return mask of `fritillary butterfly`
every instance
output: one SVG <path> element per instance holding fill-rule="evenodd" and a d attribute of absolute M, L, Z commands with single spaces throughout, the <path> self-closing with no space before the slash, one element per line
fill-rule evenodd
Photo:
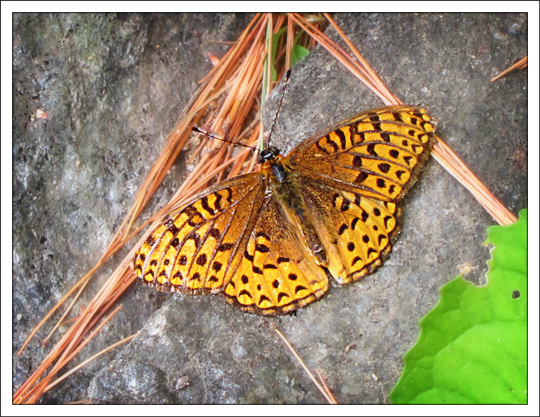
<path fill-rule="evenodd" d="M 209 187 L 194 197 L 183 207 L 167 215 L 138 250 L 131 265 L 135 272 L 145 283 L 162 291 L 190 294 L 222 293 L 228 301 L 245 311 L 265 315 L 286 314 L 320 299 L 328 290 L 330 279 L 339 284 L 349 283 L 372 273 L 389 255 L 398 232 L 401 213 L 399 202 L 416 180 L 430 153 L 434 140 L 435 125 L 423 108 L 401 105 L 366 111 L 342 122 L 325 133 L 311 137 L 292 150 L 288 156 L 282 156 L 277 148 L 270 146 L 259 155 L 260 171 L 240 176 Z"/>

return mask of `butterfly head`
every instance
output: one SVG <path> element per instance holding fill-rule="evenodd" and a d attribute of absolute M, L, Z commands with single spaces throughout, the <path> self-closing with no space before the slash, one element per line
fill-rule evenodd
<path fill-rule="evenodd" d="M 274 159 L 279 155 L 280 155 L 280 150 L 276 147 L 272 146 L 268 146 L 270 147 L 266 148 L 260 152 L 257 158 L 257 163 L 262 164 L 268 161 L 272 161 Z"/>

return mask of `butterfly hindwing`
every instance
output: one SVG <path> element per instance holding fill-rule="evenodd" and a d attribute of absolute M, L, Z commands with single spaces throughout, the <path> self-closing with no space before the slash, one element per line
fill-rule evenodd
<path fill-rule="evenodd" d="M 228 301 L 247 311 L 268 315 L 279 314 L 284 314 L 306 305 L 322 297 L 328 288 L 328 278 L 325 271 L 317 265 L 309 254 L 305 252 L 297 234 L 288 222 L 276 200 L 271 195 L 266 198 L 257 222 L 250 235 L 243 258 L 236 271 L 232 271 L 232 277 L 224 292 Z"/>
<path fill-rule="evenodd" d="M 305 183 L 302 188 L 306 207 L 310 210 L 314 225 L 325 248 L 328 260 L 328 270 L 338 284 L 344 284 L 358 279 L 373 272 L 388 256 L 391 251 L 392 244 L 399 230 L 399 222 L 401 211 L 397 204 L 362 196 L 360 193 L 354 193 L 337 188 L 331 188 L 326 185 L 313 181 Z"/>

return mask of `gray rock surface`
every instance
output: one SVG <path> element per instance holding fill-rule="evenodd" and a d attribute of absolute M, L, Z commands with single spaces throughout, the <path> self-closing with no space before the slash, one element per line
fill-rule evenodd
<path fill-rule="evenodd" d="M 481 283 L 489 254 L 481 245 L 493 220 L 467 191 L 432 159 L 419 181 L 404 200 L 403 232 L 384 267 L 361 282 L 332 290 L 326 297 L 292 316 L 265 318 L 239 312 L 217 296 L 197 297 L 161 294 L 137 283 L 121 299 L 124 308 L 80 355 L 81 359 L 142 328 L 134 341 L 84 368 L 41 400 L 46 403 L 60 403 L 88 398 L 99 403 L 323 403 L 324 399 L 272 330 L 275 325 L 284 333 L 312 370 L 320 369 L 339 403 L 385 403 L 400 374 L 403 354 L 413 345 L 419 333 L 418 320 L 437 304 L 439 287 L 456 276 L 464 264 L 474 269 L 466 278 Z M 224 54 L 225 48 L 208 40 L 233 40 L 251 17 L 244 15 L 127 15 L 22 15 L 15 18 L 14 67 L 14 183 L 13 318 L 15 351 L 42 316 L 97 260 L 133 200 L 133 196 L 163 146 L 163 139 L 209 66 L 203 53 Z M 488 187 L 514 213 L 527 206 L 527 71 L 518 71 L 493 84 L 489 79 L 527 54 L 527 16 L 519 14 L 348 14 L 338 16 L 338 23 L 394 94 L 407 103 L 425 105 L 438 122 L 438 134 L 454 149 Z M 319 46 L 294 68 L 272 140 L 285 150 L 324 127 L 366 109 L 382 106 L 381 102 Z M 48 352 L 34 341 L 22 357 L 14 357 L 13 385 L 15 390 Z M 166 180 L 147 213 L 164 204 L 181 181 L 181 161 Z M 101 270 L 81 304 L 87 302 L 123 254 L 119 254 Z M 265 120 L 272 120 L 278 96 L 274 95 L 265 112 Z M 37 107 L 47 112 L 49 119 L 30 121 Z M 42 339 L 50 326 L 38 334 Z"/>
<path fill-rule="evenodd" d="M 39 365 L 56 337 L 44 349 L 39 343 L 50 332 L 55 321 L 48 322 L 20 357 L 15 355 L 32 329 L 68 290 L 98 261 L 133 202 L 135 194 L 163 148 L 166 136 L 173 127 L 180 113 L 198 87 L 198 82 L 212 67 L 206 52 L 222 57 L 228 46 L 214 41 L 234 41 L 252 17 L 248 15 L 211 14 L 15 14 L 14 19 L 13 70 L 14 117 L 13 125 L 13 390 L 17 389 Z M 75 359 L 74 364 L 119 340 L 140 330 L 147 318 L 169 298 L 135 284 L 119 301 L 124 307 L 96 338 Z M 86 399 L 90 378 L 112 360 L 117 352 L 111 352 L 78 372 L 42 398 L 42 403 L 63 403 Z M 145 218 L 167 202 L 182 182 L 185 157 L 182 153 L 145 213 Z M 75 309 L 86 305 L 128 251 L 124 250 L 100 269 Z M 37 108 L 45 111 L 49 118 L 34 120 Z"/>

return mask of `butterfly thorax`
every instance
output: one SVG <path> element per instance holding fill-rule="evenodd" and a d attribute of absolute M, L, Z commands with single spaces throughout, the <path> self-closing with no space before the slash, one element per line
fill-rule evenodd
<path fill-rule="evenodd" d="M 279 203 L 279 207 L 289 224 L 283 224 L 282 227 L 290 227 L 298 236 L 301 242 L 307 245 L 303 248 L 317 259 L 319 264 L 326 266 L 327 262 L 326 252 L 320 238 L 317 234 L 314 222 L 306 205 L 300 185 L 296 178 L 297 174 L 291 164 L 288 156 L 278 155 L 274 155 L 262 164 L 261 171 L 267 178 L 267 186 L 266 195 L 271 196 Z"/>

